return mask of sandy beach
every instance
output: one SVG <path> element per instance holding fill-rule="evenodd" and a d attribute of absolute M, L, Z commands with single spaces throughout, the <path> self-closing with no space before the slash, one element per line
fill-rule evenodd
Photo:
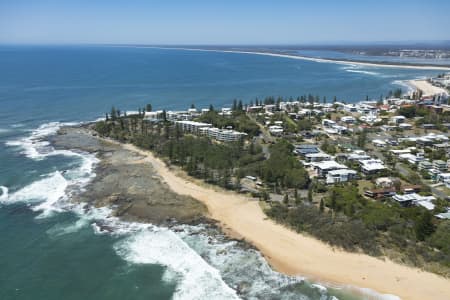
<path fill-rule="evenodd" d="M 323 63 L 330 63 L 346 65 L 363 66 L 375 67 L 392 68 L 411 69 L 434 70 L 442 70 L 446 71 L 450 70 L 450 67 L 446 66 L 424 65 L 396 64 L 384 63 L 343 60 L 334 59 L 318 58 L 296 55 L 292 55 L 276 53 L 267 52 L 249 51 L 227 50 L 212 49 L 190 48 L 161 47 L 148 46 L 137 46 L 143 48 L 150 48 L 172 50 L 198 51 L 207 52 L 235 53 L 243 54 L 247 54 L 268 56 L 286 58 L 301 60 L 311 61 Z M 113 46 L 116 47 L 134 47 L 132 46 Z"/>
<path fill-rule="evenodd" d="M 448 91 L 443 88 L 434 86 L 432 84 L 425 80 L 411 80 L 407 82 L 407 84 L 413 87 L 422 91 L 424 96 L 431 96 L 439 94 L 444 94 L 448 95 Z"/>
<path fill-rule="evenodd" d="M 243 238 L 258 248 L 265 256 L 276 270 L 291 275 L 302 275 L 314 280 L 327 283 L 362 288 L 368 288 L 384 294 L 396 295 L 404 299 L 420 300 L 427 299 L 450 299 L 450 280 L 444 278 L 437 275 L 394 263 L 388 260 L 383 260 L 361 254 L 350 253 L 334 249 L 327 245 L 313 238 L 298 234 L 268 219 L 256 201 L 237 194 L 201 184 L 192 179 L 181 176 L 166 166 L 164 162 L 157 158 L 150 152 L 141 150 L 132 145 L 127 144 L 122 146 L 131 151 L 136 152 L 144 156 L 144 160 L 151 163 L 161 177 L 173 191 L 179 194 L 190 196 L 204 203 L 209 211 L 209 216 L 219 222 L 224 232 L 234 237 Z"/>

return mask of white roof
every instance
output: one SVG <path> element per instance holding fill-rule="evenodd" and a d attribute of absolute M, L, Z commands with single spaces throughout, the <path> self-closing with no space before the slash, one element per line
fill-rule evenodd
<path fill-rule="evenodd" d="M 340 169 L 336 170 L 333 170 L 327 173 L 330 175 L 343 175 L 352 174 L 356 175 L 357 173 L 356 171 L 349 169 Z"/>
<path fill-rule="evenodd" d="M 323 158 L 327 157 L 331 157 L 331 156 L 325 153 L 321 152 L 317 153 L 310 153 L 305 155 L 305 157 L 312 158 L 318 158 L 323 157 Z"/>
<path fill-rule="evenodd" d="M 348 167 L 344 165 L 340 164 L 333 160 L 329 161 L 316 162 L 311 164 L 313 166 L 324 170 L 333 169 L 347 169 Z"/>
<path fill-rule="evenodd" d="M 375 139 L 371 142 L 374 144 L 386 145 L 386 142 L 382 140 L 378 139 Z"/>
<path fill-rule="evenodd" d="M 362 168 L 368 171 L 380 170 L 385 169 L 385 167 L 382 162 L 381 160 L 373 159 L 370 159 L 366 160 L 362 160 L 358 161 L 362 164 Z"/>
<path fill-rule="evenodd" d="M 211 124 L 207 123 L 198 122 L 194 121 L 176 121 L 176 123 L 190 125 L 203 127 L 207 127 L 212 126 Z"/>

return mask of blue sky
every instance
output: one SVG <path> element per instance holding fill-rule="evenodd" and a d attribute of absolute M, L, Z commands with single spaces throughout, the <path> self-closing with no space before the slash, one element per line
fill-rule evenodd
<path fill-rule="evenodd" d="M 351 41 L 355 42 L 378 41 L 450 40 L 450 0 L 411 0 L 407 1 L 385 0 L 337 0 L 331 1 L 275 0 L 271 1 L 261 0 L 167 0 L 161 1 L 143 0 L 0 0 L 0 43 L 132 43 L 155 44 L 296 44 Z"/>

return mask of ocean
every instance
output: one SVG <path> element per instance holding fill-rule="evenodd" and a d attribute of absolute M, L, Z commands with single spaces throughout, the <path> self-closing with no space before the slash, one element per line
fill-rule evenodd
<path fill-rule="evenodd" d="M 216 107 L 230 106 L 235 97 L 245 102 L 270 95 L 297 96 L 309 93 L 352 102 L 365 99 L 366 95 L 377 98 L 400 86 L 403 80 L 435 75 L 435 71 L 343 65 L 246 54 L 124 47 L 64 46 L 0 46 L 0 247 L 0 299 L 239 299 L 362 299 L 375 295 L 368 290 L 362 295 L 347 287 L 331 287 L 324 283 L 311 282 L 302 277 L 288 277 L 273 271 L 258 251 L 227 239 L 217 230 L 206 225 L 182 226 L 176 231 L 145 224 L 126 223 L 109 216 L 108 208 L 87 210 L 70 202 L 71 196 L 83 189 L 95 175 L 96 157 L 90 154 L 54 149 L 46 139 L 62 125 L 95 120 L 103 116 L 113 105 L 123 110 L 136 110 L 150 102 L 155 109 L 184 109 L 194 104 L 199 108 L 212 104 Z M 98 222 L 106 223 L 113 231 L 103 231 Z"/>

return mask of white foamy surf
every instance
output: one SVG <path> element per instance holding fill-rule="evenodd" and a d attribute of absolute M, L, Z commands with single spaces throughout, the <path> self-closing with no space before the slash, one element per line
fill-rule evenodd
<path fill-rule="evenodd" d="M 343 70 L 347 72 L 353 73 L 357 73 L 362 74 L 376 76 L 380 76 L 381 74 L 377 72 L 364 70 L 359 66 L 354 65 L 350 65 L 350 66 L 340 68 Z"/>
<path fill-rule="evenodd" d="M 226 285 L 218 271 L 207 263 L 194 251 L 185 243 L 171 231 L 167 229 L 162 229 L 154 231 L 144 231 L 133 236 L 123 241 L 116 245 L 115 249 L 119 255 L 128 261 L 137 264 L 159 264 L 165 266 L 180 276 L 180 281 L 177 286 L 174 299 L 192 300 L 209 299 L 238 299 L 236 292 Z"/>
<path fill-rule="evenodd" d="M 0 202 L 6 200 L 8 197 L 8 192 L 9 192 L 8 188 L 4 186 L 0 186 L 0 189 L 2 193 L 1 192 L 0 198 Z"/>
<path fill-rule="evenodd" d="M 76 163 L 76 167 L 69 170 L 58 171 L 48 174 L 44 174 L 41 178 L 18 190 L 0 199 L 4 204 L 20 202 L 25 202 L 30 203 L 32 210 L 42 212 L 38 217 L 46 217 L 55 212 L 64 210 L 68 203 L 69 196 L 75 191 L 82 189 L 95 175 L 93 171 L 94 167 L 98 160 L 94 155 L 83 153 L 79 153 L 67 150 L 55 150 L 45 138 L 56 133 L 63 126 L 75 125 L 78 123 L 68 123 L 52 122 L 41 125 L 28 136 L 12 141 L 8 141 L 6 145 L 18 147 L 23 150 L 20 152 L 27 157 L 34 160 L 42 160 L 48 157 L 58 155 L 78 158 L 80 161 Z"/>
<path fill-rule="evenodd" d="M 32 131 L 30 135 L 16 140 L 6 142 L 6 145 L 18 147 L 22 149 L 21 153 L 29 158 L 37 160 L 41 160 L 48 156 L 55 155 L 71 155 L 69 156 L 77 155 L 75 152 L 63 150 L 55 150 L 45 138 L 49 136 L 57 133 L 61 126 L 66 126 L 75 125 L 78 123 L 69 123 L 52 122 L 43 124 L 36 129 Z"/>
<path fill-rule="evenodd" d="M 39 217 L 51 216 L 54 212 L 70 210 L 78 215 L 79 219 L 72 223 L 59 223 L 47 231 L 50 236 L 55 237 L 74 233 L 90 225 L 96 234 L 123 236 L 123 240 L 114 246 L 117 253 L 128 262 L 135 264 L 156 264 L 166 266 L 168 270 L 163 279 L 177 283 L 174 299 L 238 299 L 238 294 L 247 299 L 310 299 L 333 300 L 338 298 L 329 295 L 328 290 L 325 286 L 311 285 L 302 278 L 287 276 L 273 271 L 258 251 L 244 248 L 236 242 L 211 235 L 207 228 L 202 226 L 177 226 L 175 231 L 165 228 L 161 228 L 148 224 L 125 222 L 114 216 L 112 208 L 99 208 L 87 207 L 83 204 L 74 204 L 69 201 L 72 193 L 81 188 L 94 176 L 93 169 L 97 159 L 92 155 L 82 154 L 66 150 L 55 150 L 44 138 L 55 133 L 63 124 L 59 123 L 49 123 L 41 126 L 28 137 L 10 143 L 19 147 L 29 159 L 41 160 L 53 155 L 76 156 L 82 160 L 75 168 L 63 171 L 56 171 L 43 176 L 36 181 L 14 192 L 8 194 L 8 189 L 2 186 L 0 200 L 4 203 L 26 202 L 34 210 L 42 212 Z M 308 296 L 303 292 L 308 289 Z"/>

